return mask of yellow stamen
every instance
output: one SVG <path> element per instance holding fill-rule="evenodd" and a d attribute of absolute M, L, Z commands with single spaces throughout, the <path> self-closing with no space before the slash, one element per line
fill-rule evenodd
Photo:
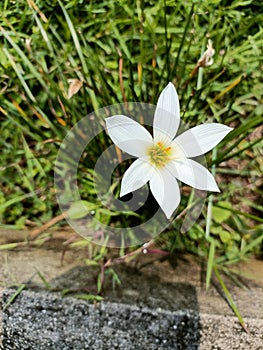
<path fill-rule="evenodd" d="M 165 146 L 162 142 L 158 142 L 158 143 L 148 149 L 147 154 L 151 163 L 158 168 L 163 167 L 171 160 L 171 156 L 172 150 L 170 146 L 169 147 L 165 147 Z"/>

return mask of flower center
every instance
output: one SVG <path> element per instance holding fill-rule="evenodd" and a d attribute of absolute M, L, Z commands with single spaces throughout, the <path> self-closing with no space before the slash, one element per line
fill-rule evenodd
<path fill-rule="evenodd" d="M 163 167 L 171 160 L 171 154 L 172 152 L 171 147 L 165 147 L 165 146 L 162 142 L 158 142 L 158 143 L 148 149 L 147 154 L 151 163 L 158 168 Z"/>

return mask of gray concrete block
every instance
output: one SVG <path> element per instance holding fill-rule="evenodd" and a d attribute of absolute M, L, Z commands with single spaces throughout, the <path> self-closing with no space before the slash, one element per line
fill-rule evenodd
<path fill-rule="evenodd" d="M 23 291 L 13 304 L 9 306 L 3 314 L 3 341 L 2 350 L 23 350 L 27 349 L 34 350 L 71 350 L 98 349 L 149 350 L 161 350 L 168 349 L 195 350 L 199 349 L 200 339 L 200 330 L 199 315 L 194 311 L 170 311 L 159 308 L 155 309 L 113 302 L 103 302 L 95 306 L 86 302 L 72 298 L 62 298 L 58 295 L 42 292 Z M 14 291 L 4 291 L 3 302 L 7 301 Z"/>

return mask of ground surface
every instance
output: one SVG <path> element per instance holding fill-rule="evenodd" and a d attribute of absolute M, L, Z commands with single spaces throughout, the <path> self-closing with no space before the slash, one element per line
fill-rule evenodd
<path fill-rule="evenodd" d="M 97 268 L 85 266 L 83 260 L 86 256 L 84 251 L 68 251 L 61 266 L 61 241 L 52 241 L 40 248 L 23 247 L 18 250 L 0 251 L 0 277 L 3 306 L 16 290 L 9 287 L 29 282 L 31 286 L 29 290 L 24 290 L 13 303 L 2 314 L 2 325 L 3 349 L 55 349 L 149 349 L 246 349 L 259 350 L 263 348 L 263 262 L 254 260 L 235 268 L 254 276 L 254 280 L 242 279 L 246 288 L 239 288 L 232 284 L 228 285 L 251 333 L 249 334 L 243 331 L 223 297 L 222 292 L 215 282 L 208 291 L 204 291 L 202 269 L 191 257 L 179 256 L 161 261 L 157 255 L 142 255 L 139 260 L 128 265 L 119 264 L 114 267 L 122 283 L 120 287 L 113 288 L 111 278 L 107 277 L 105 283 L 104 302 L 95 304 L 69 297 L 61 298 L 61 290 L 72 289 L 95 295 L 96 287 Z M 43 287 L 43 283 L 37 271 L 41 273 L 56 292 L 47 292 Z M 1 233 L 2 244 L 7 242 L 6 233 Z"/>

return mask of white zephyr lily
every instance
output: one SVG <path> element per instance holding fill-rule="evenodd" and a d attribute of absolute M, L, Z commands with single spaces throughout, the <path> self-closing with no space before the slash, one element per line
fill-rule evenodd
<path fill-rule="evenodd" d="M 106 124 L 109 135 L 114 143 L 122 150 L 137 158 L 124 174 L 121 184 L 121 190 L 120 197 L 138 189 L 144 185 L 149 181 L 151 191 L 153 195 L 168 219 L 179 205 L 181 197 L 177 179 L 197 189 L 220 192 L 213 176 L 205 167 L 190 158 L 202 155 L 209 151 L 219 143 L 232 129 L 222 124 L 214 123 L 202 124 L 186 131 L 175 138 L 180 122 L 180 109 L 178 96 L 175 88 L 173 84 L 169 83 L 159 97 L 153 123 L 153 136 L 141 125 L 135 121 L 123 115 L 117 115 L 106 118 Z"/>

